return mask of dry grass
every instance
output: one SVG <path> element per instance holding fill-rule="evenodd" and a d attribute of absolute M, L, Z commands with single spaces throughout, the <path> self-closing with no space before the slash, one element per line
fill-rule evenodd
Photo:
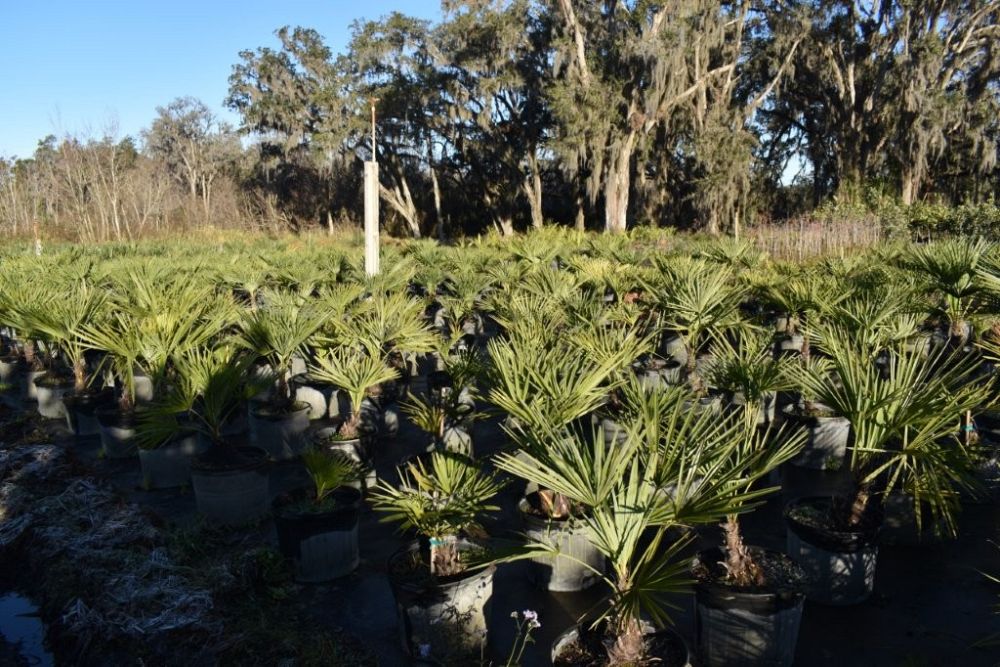
<path fill-rule="evenodd" d="M 808 217 L 804 217 L 784 222 L 751 227 L 746 230 L 746 238 L 754 241 L 759 248 L 775 259 L 800 261 L 809 258 L 833 255 L 842 255 L 852 250 L 869 248 L 885 239 L 878 219 L 872 216 L 838 221 Z"/>

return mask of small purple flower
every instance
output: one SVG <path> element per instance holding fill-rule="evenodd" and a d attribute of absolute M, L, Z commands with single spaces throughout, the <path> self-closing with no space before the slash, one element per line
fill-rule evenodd
<path fill-rule="evenodd" d="M 420 644 L 418 648 L 419 654 L 420 657 L 425 659 L 430 657 L 431 653 L 431 644 Z"/>
<path fill-rule="evenodd" d="M 524 620 L 527 621 L 529 628 L 534 629 L 542 626 L 538 620 L 538 615 L 536 611 L 530 610 L 524 610 L 522 613 Z"/>

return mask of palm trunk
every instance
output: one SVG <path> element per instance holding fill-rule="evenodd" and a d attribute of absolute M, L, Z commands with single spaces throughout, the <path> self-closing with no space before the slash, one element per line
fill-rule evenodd
<path fill-rule="evenodd" d="M 752 557 L 743 541 L 741 530 L 737 515 L 728 515 L 722 526 L 726 543 L 727 559 L 725 565 L 729 578 L 736 586 L 741 587 L 762 586 L 765 582 L 763 573 Z"/>
<path fill-rule="evenodd" d="M 615 642 L 609 652 L 609 665 L 635 665 L 642 664 L 645 656 L 645 643 L 640 624 L 637 618 L 629 616 L 619 622 Z"/>
<path fill-rule="evenodd" d="M 84 391 L 86 387 L 86 373 L 85 362 L 83 358 L 74 359 L 73 365 L 74 383 L 74 390 L 76 393 L 80 393 Z"/>
<path fill-rule="evenodd" d="M 848 528 L 855 529 L 861 526 L 867 517 L 870 509 L 872 498 L 871 488 L 869 484 L 861 484 L 858 487 L 850 504 L 846 519 L 846 524 Z"/>

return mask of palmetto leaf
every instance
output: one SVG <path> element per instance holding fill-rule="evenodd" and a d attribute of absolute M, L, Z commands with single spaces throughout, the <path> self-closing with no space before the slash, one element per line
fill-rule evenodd
<path fill-rule="evenodd" d="M 330 452 L 317 449 L 307 449 L 302 455 L 303 462 L 314 484 L 316 494 L 315 501 L 320 502 L 336 489 L 356 481 L 360 478 L 361 473 L 358 463 L 340 452 Z"/>
<path fill-rule="evenodd" d="M 374 510 L 384 514 L 383 521 L 399 522 L 403 529 L 413 528 L 422 535 L 437 539 L 455 536 L 476 526 L 480 514 L 498 508 L 488 502 L 500 491 L 500 486 L 493 477 L 484 473 L 473 463 L 463 457 L 441 452 L 431 454 L 429 466 L 421 461 L 410 463 L 400 474 L 401 482 L 398 489 L 382 480 L 370 494 Z"/>
<path fill-rule="evenodd" d="M 495 465 L 500 469 L 537 484 L 542 488 L 551 490 L 589 507 L 594 507 L 605 501 L 621 480 L 635 456 L 638 442 L 634 440 L 619 444 L 608 444 L 600 430 L 584 432 L 581 427 L 554 426 L 537 419 L 531 429 L 506 429 L 519 448 L 517 453 L 500 453 L 495 459 Z"/>
<path fill-rule="evenodd" d="M 871 482 L 878 478 L 886 480 L 885 494 L 899 489 L 914 496 L 919 520 L 921 505 L 930 506 L 932 513 L 953 530 L 958 489 L 971 485 L 970 457 L 956 434 L 960 420 L 965 413 L 981 405 L 987 399 L 987 387 L 972 381 L 977 365 L 975 358 L 960 351 L 942 351 L 930 357 L 900 350 L 889 354 L 883 371 L 874 364 L 872 350 L 861 345 L 852 331 L 836 325 L 825 325 L 821 339 L 823 348 L 831 357 L 832 373 L 807 368 L 801 377 L 803 387 L 850 422 L 852 430 L 851 466 L 860 482 Z"/>
<path fill-rule="evenodd" d="M 314 379 L 332 384 L 345 390 L 348 394 L 351 404 L 350 409 L 354 415 L 358 415 L 363 400 L 369 390 L 382 383 L 397 379 L 399 373 L 389 366 L 381 355 L 374 356 L 363 351 L 344 348 L 334 348 L 319 356 L 309 370 L 310 374 Z"/>

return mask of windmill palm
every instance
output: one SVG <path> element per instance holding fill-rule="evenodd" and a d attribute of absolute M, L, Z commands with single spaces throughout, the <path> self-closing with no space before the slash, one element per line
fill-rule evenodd
<path fill-rule="evenodd" d="M 202 436 L 211 446 L 215 457 L 223 460 L 232 456 L 233 444 L 227 435 L 243 411 L 247 401 L 272 382 L 272 378 L 253 372 L 255 356 L 228 343 L 224 343 L 211 348 L 195 348 L 186 350 L 174 360 L 175 373 L 169 391 L 155 398 L 139 416 L 137 431 L 137 444 L 144 449 L 152 449 L 168 442 L 181 432 L 192 431 Z"/>
<path fill-rule="evenodd" d="M 598 434 L 582 432 L 576 427 L 538 431 L 510 431 L 519 447 L 519 453 L 500 453 L 495 460 L 497 467 L 587 505 L 576 517 L 592 545 L 611 564 L 608 572 L 594 567 L 595 573 L 609 588 L 607 603 L 593 616 L 589 631 L 605 628 L 609 664 L 634 664 L 648 658 L 641 620 L 648 617 L 661 627 L 669 621 L 669 605 L 664 596 L 686 591 L 691 584 L 684 552 L 690 541 L 683 538 L 670 546 L 665 546 L 669 530 L 713 522 L 751 509 L 770 489 L 753 489 L 753 483 L 795 451 L 789 444 L 774 450 L 746 445 L 747 431 L 741 420 L 688 409 L 689 392 L 677 387 L 662 391 L 646 391 L 637 385 L 627 394 L 632 400 L 626 440 L 611 444 Z M 547 542 L 531 544 L 539 552 L 559 556 L 559 550 Z"/>
<path fill-rule="evenodd" d="M 270 290 L 265 292 L 265 305 L 254 311 L 249 311 L 239 323 L 240 331 L 235 340 L 241 346 L 268 362 L 276 381 L 276 389 L 272 397 L 275 407 L 280 410 L 288 409 L 293 403 L 289 382 L 293 357 L 304 352 L 308 341 L 314 336 L 327 319 L 329 312 L 315 303 L 303 300 L 298 294 Z"/>
<path fill-rule="evenodd" d="M 489 401 L 512 417 L 520 429 L 557 429 L 594 411 L 606 401 L 609 392 L 621 379 L 621 372 L 646 349 L 647 341 L 631 329 L 597 329 L 585 327 L 552 335 L 536 325 L 524 335 L 503 340 L 491 340 L 487 347 L 491 363 Z"/>
<path fill-rule="evenodd" d="M 462 457 L 434 452 L 428 463 L 418 460 L 410 463 L 400 475 L 400 484 L 398 488 L 382 480 L 371 494 L 373 509 L 385 515 L 383 521 L 398 522 L 403 529 L 413 529 L 430 540 L 429 570 L 432 575 L 443 576 L 455 575 L 468 568 L 470 564 L 462 561 L 457 539 L 479 528 L 479 519 L 484 513 L 500 509 L 489 502 L 501 489 L 500 483 L 490 475 L 484 473 L 472 462 Z"/>
<path fill-rule="evenodd" d="M 713 359 L 706 372 L 706 379 L 710 385 L 728 393 L 731 401 L 736 405 L 742 405 L 742 411 L 749 424 L 756 424 L 773 420 L 775 393 L 793 388 L 791 368 L 794 363 L 786 357 L 774 355 L 770 336 L 758 329 L 748 329 L 741 332 L 734 343 L 725 338 L 718 339 L 713 347 Z"/>
<path fill-rule="evenodd" d="M 697 356 L 710 341 L 732 331 L 746 327 L 739 309 L 746 288 L 736 280 L 732 270 L 702 261 L 691 260 L 668 263 L 664 260 L 659 266 L 663 272 L 655 278 L 647 280 L 644 286 L 646 297 L 657 309 L 656 316 L 662 329 L 678 336 L 683 343 L 686 359 L 685 369 L 688 381 L 696 389 L 704 389 L 696 373 Z"/>
<path fill-rule="evenodd" d="M 341 426 L 339 432 L 340 436 L 345 439 L 357 438 L 362 426 L 362 407 L 364 400 L 372 390 L 384 383 L 397 379 L 399 375 L 397 370 L 391 367 L 379 352 L 374 355 L 362 349 L 340 347 L 327 350 L 325 354 L 321 354 L 310 368 L 310 375 L 319 381 L 326 382 L 341 388 L 348 393 L 350 404 L 350 414 Z"/>
<path fill-rule="evenodd" d="M 808 269 L 790 274 L 784 281 L 772 284 L 766 291 L 765 299 L 786 315 L 788 324 L 787 333 L 792 336 L 802 333 L 801 353 L 802 361 L 808 365 L 811 355 L 811 341 L 813 325 L 821 321 L 834 306 L 850 294 L 842 285 L 817 271 Z"/>
<path fill-rule="evenodd" d="M 850 452 L 850 467 L 856 487 L 831 518 L 835 525 L 854 530 L 877 516 L 886 495 L 896 490 L 911 494 L 919 526 L 924 507 L 950 531 L 954 533 L 959 491 L 973 484 L 969 453 L 957 435 L 958 425 L 966 412 L 985 402 L 987 388 L 972 380 L 977 362 L 968 355 L 943 351 L 930 357 L 903 350 L 893 351 L 882 370 L 874 364 L 875 351 L 858 339 L 853 330 L 832 324 L 822 326 L 821 345 L 832 361 L 829 369 L 805 368 L 800 380 L 806 389 L 850 422 L 853 436 Z"/>
<path fill-rule="evenodd" d="M 972 240 L 954 239 L 923 245 L 914 245 L 901 259 L 901 265 L 909 270 L 937 296 L 936 310 L 944 319 L 950 336 L 963 341 L 968 337 L 967 322 L 970 315 L 980 307 L 986 288 L 980 269 L 985 268 L 984 263 L 991 246 L 983 239 Z"/>
<path fill-rule="evenodd" d="M 71 285 L 60 286 L 59 295 L 45 301 L 44 306 L 36 311 L 32 328 L 57 348 L 72 371 L 75 393 L 83 392 L 89 386 L 89 379 L 87 375 L 86 354 L 91 348 L 83 333 L 86 326 L 103 318 L 106 313 L 107 296 L 105 291 L 85 281 L 81 281 Z"/>

